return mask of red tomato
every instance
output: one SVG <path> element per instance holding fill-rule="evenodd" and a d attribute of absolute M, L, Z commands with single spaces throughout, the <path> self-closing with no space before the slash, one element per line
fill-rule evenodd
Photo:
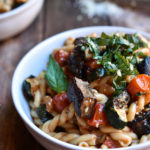
<path fill-rule="evenodd" d="M 127 87 L 127 91 L 131 94 L 135 101 L 135 95 L 140 92 L 143 92 L 150 93 L 150 76 L 148 76 L 144 74 L 141 74 L 137 76 L 133 79 L 132 80 Z"/>
<path fill-rule="evenodd" d="M 61 113 L 64 109 L 66 107 L 70 104 L 70 102 L 68 98 L 67 97 L 67 93 L 65 92 L 61 92 L 63 93 L 60 93 L 54 96 L 53 99 L 54 108 L 57 112 Z"/>
<path fill-rule="evenodd" d="M 66 63 L 67 58 L 69 57 L 69 53 L 63 50 L 59 50 L 54 53 L 54 58 L 58 63 L 61 67 L 62 66 Z"/>
<path fill-rule="evenodd" d="M 90 68 L 92 70 L 93 70 L 101 66 L 100 64 L 97 64 L 97 60 L 93 59 L 92 59 L 88 61 L 87 64 Z"/>
<path fill-rule="evenodd" d="M 119 144 L 115 141 L 109 137 L 108 136 L 104 142 L 104 146 L 105 145 L 109 148 L 118 148 L 119 146 Z"/>
<path fill-rule="evenodd" d="M 107 120 L 103 107 L 104 109 L 104 105 L 99 103 L 96 103 L 95 107 L 94 114 L 91 120 L 88 120 L 87 122 L 90 126 L 99 127 L 100 125 L 104 125 L 107 124 Z"/>

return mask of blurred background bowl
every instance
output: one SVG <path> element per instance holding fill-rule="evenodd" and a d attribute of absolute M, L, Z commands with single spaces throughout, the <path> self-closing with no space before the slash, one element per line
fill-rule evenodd
<path fill-rule="evenodd" d="M 3 40 L 13 36 L 19 33 L 28 27 L 33 21 L 39 13 L 41 9 L 44 2 L 44 0 L 29 0 L 29 1 L 14 9 L 8 12 L 1 14 L 0 15 L 0 40 Z"/>

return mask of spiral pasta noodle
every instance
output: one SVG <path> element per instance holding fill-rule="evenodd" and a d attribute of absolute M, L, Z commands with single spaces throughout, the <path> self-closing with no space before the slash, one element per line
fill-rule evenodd
<path fill-rule="evenodd" d="M 42 129 L 43 131 L 47 133 L 52 132 L 54 131 L 57 126 L 62 126 L 69 120 L 73 118 L 74 114 L 75 110 L 74 112 L 74 106 L 72 102 L 68 107 L 67 106 L 59 116 L 59 114 L 54 117 L 53 119 L 48 121 L 43 124 Z"/>
<path fill-rule="evenodd" d="M 48 134 L 56 138 L 65 142 L 72 143 L 70 144 L 78 145 L 82 143 L 80 142 L 86 142 L 86 145 L 89 146 L 94 146 L 96 143 L 96 136 L 91 134 L 83 134 L 85 135 L 74 134 L 62 132 L 59 133 L 51 132 L 49 133 Z"/>
<path fill-rule="evenodd" d="M 134 120 L 136 113 L 139 112 L 144 109 L 145 101 L 145 97 L 143 96 L 139 96 L 137 102 L 134 102 L 130 104 L 128 111 L 127 117 L 128 121 L 130 121 Z"/>
<path fill-rule="evenodd" d="M 100 128 L 101 132 L 109 134 L 112 139 L 118 141 L 122 147 L 126 147 L 130 145 L 132 141 L 132 139 L 137 139 L 136 133 L 135 135 L 133 132 L 129 131 L 129 129 L 127 128 L 122 129 L 124 130 L 119 130 L 114 128 L 110 126 L 104 126 Z"/>

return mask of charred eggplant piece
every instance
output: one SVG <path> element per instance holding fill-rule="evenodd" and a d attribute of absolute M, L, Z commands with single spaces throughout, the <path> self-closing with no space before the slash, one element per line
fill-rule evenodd
<path fill-rule="evenodd" d="M 124 91 L 118 96 L 114 97 L 110 100 L 108 100 L 105 106 L 104 110 L 106 114 L 108 120 L 111 125 L 115 128 L 119 129 L 123 129 L 127 123 L 126 110 L 128 106 L 129 100 L 130 102 L 130 97 L 128 93 L 126 92 L 128 91 Z"/>
<path fill-rule="evenodd" d="M 54 118 L 53 117 L 50 113 L 49 114 L 46 110 L 46 105 L 45 104 L 41 104 L 43 105 L 39 105 L 41 106 L 37 108 L 36 111 L 37 114 L 41 121 L 44 123 L 49 120 Z"/>
<path fill-rule="evenodd" d="M 135 119 L 131 122 L 128 123 L 129 127 L 131 127 L 134 132 L 140 137 L 143 135 L 146 135 L 150 133 L 150 104 L 149 104 L 138 114 L 136 114 Z"/>
<path fill-rule="evenodd" d="M 74 43 L 75 44 L 75 48 L 70 55 L 67 60 L 67 61 L 69 68 L 69 69 L 73 74 L 74 75 L 79 78 L 84 79 L 86 79 L 87 66 L 85 62 L 85 55 L 83 51 L 81 49 L 82 45 L 85 41 L 85 38 L 77 38 Z"/>
<path fill-rule="evenodd" d="M 150 57 L 146 57 L 140 64 L 139 63 L 137 67 L 140 74 L 145 74 L 150 76 Z"/>
<path fill-rule="evenodd" d="M 31 92 L 31 87 L 30 83 L 26 80 L 24 80 L 22 87 L 23 93 L 26 99 L 29 100 L 33 99 L 33 96 Z M 30 76 L 26 79 L 30 79 L 35 77 L 32 75 Z"/>
<path fill-rule="evenodd" d="M 79 79 L 75 77 L 69 85 L 68 88 L 67 95 L 70 101 L 74 102 L 75 108 L 76 111 L 79 116 L 85 118 L 91 118 L 93 113 L 94 105 L 95 107 L 96 100 L 93 94 L 88 82 L 85 82 L 80 79 Z"/>
<path fill-rule="evenodd" d="M 82 45 L 86 43 L 86 38 L 84 37 L 78 37 L 80 38 L 76 38 L 74 42 L 75 48 L 78 47 L 78 48 L 82 46 Z"/>
<path fill-rule="evenodd" d="M 89 82 L 91 82 L 103 76 L 104 76 L 105 72 L 103 68 L 98 68 L 96 69 L 89 74 L 87 78 Z"/>
<path fill-rule="evenodd" d="M 83 54 L 83 52 L 73 51 L 67 60 L 68 66 L 69 66 L 69 70 L 73 73 L 73 75 L 77 76 L 79 78 L 84 79 L 86 78 L 86 74 L 85 71 L 86 73 L 86 68 L 87 68 L 85 64 L 84 52 Z"/>

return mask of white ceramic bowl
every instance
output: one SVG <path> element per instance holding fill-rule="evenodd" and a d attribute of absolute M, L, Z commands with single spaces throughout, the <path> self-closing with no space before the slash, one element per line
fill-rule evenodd
<path fill-rule="evenodd" d="M 19 33 L 28 27 L 32 22 L 38 14 L 41 9 L 41 8 L 43 4 L 44 0 L 29 0 L 29 1 L 14 9 L 8 12 L 0 14 L 0 40 L 4 40 L 5 39 L 15 35 Z"/>
<path fill-rule="evenodd" d="M 46 63 L 48 60 L 49 54 L 56 48 L 61 47 L 66 39 L 71 36 L 73 37 L 86 36 L 87 34 L 94 33 L 100 34 L 101 32 L 112 33 L 119 31 L 127 33 L 133 33 L 138 32 L 150 39 L 150 34 L 142 32 L 132 29 L 120 27 L 106 27 L 108 26 L 100 27 L 96 26 L 94 27 L 88 27 L 75 29 L 61 33 L 47 39 L 39 44 L 27 53 L 22 59 L 18 65 L 14 73 L 14 75 L 12 81 L 12 95 L 14 104 L 19 114 L 23 120 L 25 122 L 26 126 L 33 136 L 46 148 L 50 150 L 66 150 L 64 149 L 71 150 L 87 150 L 87 148 L 83 148 L 66 143 L 58 140 L 48 135 L 35 126 L 30 115 L 30 110 L 27 102 L 23 95 L 22 90 L 22 84 L 25 78 L 32 74 L 33 75 L 37 75 L 44 69 L 46 69 Z M 136 146 L 124 148 L 120 148 L 117 150 L 150 150 L 150 142 L 145 143 Z"/>

